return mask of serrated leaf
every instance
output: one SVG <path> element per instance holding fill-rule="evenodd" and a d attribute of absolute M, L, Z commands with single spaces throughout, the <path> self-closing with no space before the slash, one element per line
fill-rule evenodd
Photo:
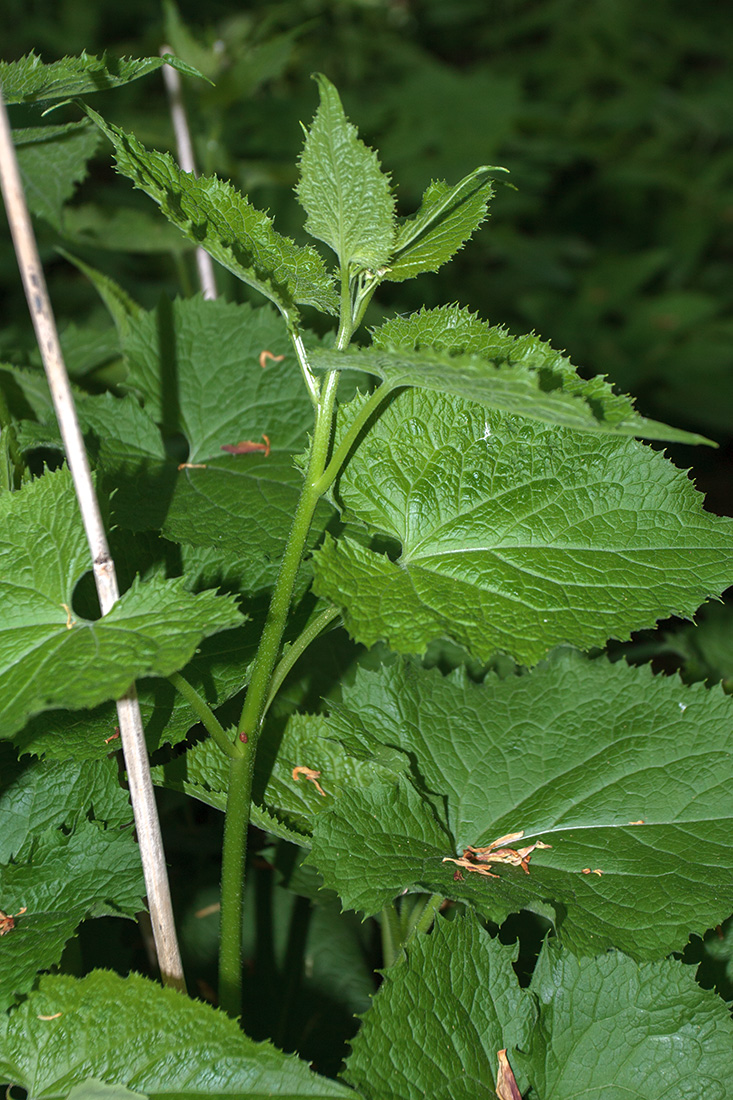
<path fill-rule="evenodd" d="M 537 1095 L 549 1100 L 593 1096 L 603 1100 L 625 1096 L 656 1100 L 697 1100 L 701 1097 L 724 1100 L 730 1091 L 730 1071 L 733 1064 L 733 1025 L 724 1002 L 712 992 L 696 985 L 693 969 L 674 960 L 638 964 L 616 952 L 593 959 L 579 959 L 550 941 L 544 945 L 530 988 L 539 1001 L 540 1025 L 533 1030 L 528 1056 L 516 1059 L 526 1070 Z"/>
<path fill-rule="evenodd" d="M 30 753 L 50 760 L 80 762 L 101 760 L 119 748 L 116 706 L 112 702 L 81 711 L 50 710 L 30 720 L 12 739 L 20 753 Z M 204 639 L 197 648 L 193 658 L 180 670 L 185 679 L 204 697 L 210 707 L 215 710 L 245 687 L 261 630 L 261 623 L 252 620 L 235 629 Z M 164 745 L 174 745 L 184 740 L 191 728 L 199 724 L 199 716 L 168 679 L 140 678 L 136 685 L 148 750 L 153 752 Z M 201 588 L 228 586 L 227 577 L 212 571 L 211 576 L 202 581 Z M 187 574 L 186 584 L 193 579 Z"/>
<path fill-rule="evenodd" d="M 63 206 L 73 194 L 77 184 L 85 178 L 87 173 L 87 162 L 94 153 L 99 143 L 99 132 L 85 120 L 81 123 L 13 130 L 13 134 L 24 191 L 31 212 L 42 217 L 58 231 L 62 228 Z"/>
<path fill-rule="evenodd" d="M 246 1100 L 275 1095 L 290 1100 L 299 1097 L 359 1097 L 343 1085 L 315 1074 L 294 1055 L 284 1055 L 271 1044 L 254 1042 L 241 1032 L 236 1022 L 217 1010 L 134 974 L 124 978 L 107 971 L 96 971 L 80 980 L 61 975 L 42 978 L 39 989 L 8 1018 L 0 1022 L 0 1075 L 39 1100 L 62 1100 L 71 1086 L 92 1076 L 108 1085 L 123 1085 L 152 1098 L 233 1097 Z M 144 1042 L 141 1042 L 141 1021 L 145 1021 Z"/>
<path fill-rule="evenodd" d="M 308 233 L 332 247 L 344 269 L 377 269 L 387 262 L 392 250 L 394 238 L 394 202 L 389 179 L 382 171 L 376 153 L 360 141 L 355 127 L 347 121 L 337 90 L 322 74 L 315 74 L 320 96 L 320 105 L 307 135 L 300 163 L 301 177 L 297 190 L 298 197 L 307 214 L 306 227 Z"/>
<path fill-rule="evenodd" d="M 449 894 L 448 881 L 451 875 L 439 873 L 448 867 L 441 863 L 446 846 L 451 847 L 452 839 L 445 824 L 441 822 L 435 809 L 404 775 L 395 781 L 374 783 L 363 790 L 352 788 L 346 789 L 330 811 L 318 817 L 313 826 L 312 849 L 307 861 L 322 874 L 325 885 L 338 893 L 345 907 L 370 915 L 376 914 L 406 889 Z M 512 910 L 504 909 L 503 916 Z"/>
<path fill-rule="evenodd" d="M 82 51 L 81 55 L 68 57 L 46 64 L 33 52 L 15 62 L 0 62 L 0 84 L 6 104 L 33 103 L 74 97 L 121 86 L 157 70 L 164 64 L 169 64 L 183 74 L 200 77 L 201 73 L 176 57 L 169 55 L 139 59 L 110 57 L 105 53 L 100 58 Z"/>
<path fill-rule="evenodd" d="M 93 809 L 95 820 L 118 826 L 130 823 L 132 816 L 128 795 L 121 785 L 117 762 L 108 758 L 81 763 L 35 763 L 26 766 L 17 778 L 3 790 L 0 796 L 0 819 L 3 823 L 0 839 L 0 863 L 8 863 L 31 837 L 53 827 L 64 825 L 72 827 Z"/>
<path fill-rule="evenodd" d="M 402 222 L 398 229 L 394 249 L 384 276 L 387 281 L 403 281 L 424 272 L 434 272 L 455 255 L 487 217 L 488 205 L 495 192 L 490 179 L 492 173 L 505 170 L 492 166 L 480 166 L 451 188 L 443 181 L 433 181 L 425 191 L 420 208 L 413 216 Z"/>
<path fill-rule="evenodd" d="M 367 1100 L 416 1100 L 428 1096 L 435 1100 L 494 1100 L 498 1050 L 505 1049 L 513 1061 L 517 1048 L 526 1048 L 537 1016 L 532 998 L 520 988 L 512 965 L 518 951 L 490 937 L 470 915 L 449 922 L 439 917 L 430 937 L 418 936 L 398 963 L 385 971 L 384 981 L 353 1043 L 344 1078 L 362 1091 Z M 518 1082 L 523 1090 L 527 1088 L 528 1080 L 518 1072 Z"/>
<path fill-rule="evenodd" d="M 210 301 L 198 297 L 162 302 L 153 311 L 140 311 L 130 319 L 123 346 L 127 371 L 125 386 L 143 398 L 146 414 L 170 433 L 181 432 L 189 444 L 188 462 L 196 463 L 225 458 L 221 448 L 248 437 L 259 442 L 266 433 L 270 441 L 270 455 L 290 457 L 303 450 L 313 426 L 313 407 L 302 380 L 285 324 L 272 308 L 229 303 L 222 299 Z M 270 352 L 261 365 L 260 358 L 263 352 Z"/>
<path fill-rule="evenodd" d="M 231 597 L 218 597 L 210 592 L 193 597 L 179 582 L 155 578 L 145 585 L 136 583 L 102 620 L 82 620 L 72 611 L 74 587 L 89 568 L 88 549 L 70 477 L 65 467 L 0 498 L 0 591 L 4 613 L 0 636 L 0 724 L 3 736 L 9 737 L 33 715 L 55 707 L 84 708 L 123 694 L 137 676 L 166 675 L 184 666 L 203 637 L 239 625 L 243 619 Z"/>
<path fill-rule="evenodd" d="M 563 652 L 528 675 L 501 680 L 491 674 L 482 685 L 403 662 L 375 673 L 360 673 L 328 720 L 332 737 L 398 749 L 413 761 L 412 784 L 378 798 L 355 785 L 339 797 L 333 810 L 316 821 L 311 860 L 348 905 L 373 913 L 404 890 L 420 889 L 471 903 L 497 923 L 510 912 L 548 902 L 555 908 L 558 934 L 577 951 L 586 955 L 614 946 L 641 958 L 656 958 L 684 947 L 688 937 L 720 922 L 733 909 L 733 738 L 731 720 L 733 701 L 721 692 L 683 686 L 677 678 L 654 677 L 649 670 Z M 528 875 L 518 866 L 483 864 L 499 878 L 487 878 L 443 860 L 521 830 L 525 835 L 510 846 L 516 848 L 541 840 L 552 848 L 532 853 Z M 440 832 L 425 833 L 437 807 L 452 838 L 452 850 L 439 856 Z"/>
<path fill-rule="evenodd" d="M 326 370 L 353 368 L 381 377 L 387 390 L 416 386 L 437 393 L 452 394 L 504 412 L 579 431 L 699 444 L 711 442 L 700 435 L 668 426 L 637 415 L 631 398 L 616 393 L 600 375 L 588 380 L 581 378 L 569 360 L 535 336 L 512 337 L 503 327 L 493 327 L 459 306 L 445 306 L 390 320 L 373 333 L 373 347 L 352 350 L 347 353 L 316 349 L 311 357 L 315 367 Z"/>
<path fill-rule="evenodd" d="M 228 785 L 228 763 L 222 752 L 209 738 L 192 746 L 184 753 L 163 765 L 151 768 L 153 784 L 167 789 L 179 791 L 223 813 L 226 808 Z M 253 801 L 250 806 L 250 818 L 254 825 L 282 839 L 288 840 L 299 846 L 310 846 L 309 834 L 299 832 L 269 809 Z"/>
<path fill-rule="evenodd" d="M 319 815 L 331 809 L 343 790 L 353 787 L 363 788 L 392 778 L 407 767 L 407 760 L 398 753 L 363 753 L 354 756 L 329 736 L 329 728 L 324 718 L 316 715 L 295 714 L 290 718 L 283 733 L 276 738 L 273 731 L 265 730 L 259 746 L 253 784 L 253 809 L 265 816 L 256 823 L 279 836 L 309 847 L 312 825 Z M 166 764 L 153 769 L 153 781 L 161 786 L 181 791 L 221 811 L 225 811 L 228 786 L 228 761 L 214 743 L 208 739 L 195 745 Z M 306 777 L 308 771 L 319 781 L 317 785 Z M 294 776 L 297 767 L 308 770 Z"/>
<path fill-rule="evenodd" d="M 0 867 L 0 898 L 4 912 L 16 914 L 15 927 L 3 936 L 0 954 L 0 1011 L 6 1010 L 16 998 L 32 989 L 37 973 L 58 963 L 66 943 L 72 936 L 81 920 L 91 916 L 116 915 L 132 916 L 141 909 L 145 888 L 138 849 L 131 829 L 105 831 L 92 821 L 80 820 L 70 834 L 58 829 L 47 829 L 28 842 L 12 863 Z"/>
<path fill-rule="evenodd" d="M 276 232 L 269 217 L 251 205 L 248 200 L 229 183 L 214 177 L 196 177 L 182 171 L 170 155 L 147 150 L 133 135 L 124 132 L 87 107 L 86 112 L 113 143 L 117 169 L 154 200 L 168 219 L 186 236 L 239 278 L 271 300 L 293 325 L 297 317 L 296 304 L 307 304 L 329 314 L 337 310 L 338 298 L 320 257 L 314 248 L 297 246 L 292 240 Z"/>
<path fill-rule="evenodd" d="M 455 398 L 417 391 L 399 393 L 358 444 L 336 486 L 346 518 L 399 542 L 402 554 L 396 562 L 343 537 L 338 544 L 329 539 L 314 555 L 316 593 L 344 608 L 345 624 L 354 638 L 368 645 L 382 639 L 399 652 L 422 653 L 433 638 L 450 637 L 483 661 L 499 650 L 526 664 L 536 663 L 554 644 L 603 645 L 609 637 L 625 638 L 671 613 L 690 617 L 705 598 L 726 588 L 733 579 L 730 567 L 733 532 L 732 521 L 705 513 L 691 482 L 660 454 L 634 441 L 576 433 L 501 414 Z"/>

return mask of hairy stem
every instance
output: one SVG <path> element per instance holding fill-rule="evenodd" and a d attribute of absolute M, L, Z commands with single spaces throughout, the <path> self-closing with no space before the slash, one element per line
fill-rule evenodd
<path fill-rule="evenodd" d="M 391 967 L 398 957 L 401 945 L 400 924 L 399 916 L 394 903 L 384 906 L 380 919 L 383 963 L 385 968 Z"/>
<path fill-rule="evenodd" d="M 231 757 L 235 755 L 235 750 L 230 737 L 223 728 L 203 697 L 196 690 L 180 673 L 173 673 L 167 677 L 173 685 L 186 700 L 197 715 L 199 719 L 218 746 L 227 756 Z"/>
<path fill-rule="evenodd" d="M 443 897 L 437 893 L 432 895 L 422 895 L 417 898 L 406 923 L 402 946 L 406 947 L 416 935 L 429 931 L 443 903 Z"/>
<path fill-rule="evenodd" d="M 321 494 L 326 492 L 337 476 L 360 433 L 373 414 L 393 390 L 384 382 L 367 399 L 348 427 L 343 437 L 336 448 L 318 483 L 317 488 Z"/>
<path fill-rule="evenodd" d="M 241 1012 L 242 960 L 242 923 L 244 874 L 254 758 L 253 752 L 237 754 L 230 760 L 228 793 L 225 817 L 221 887 L 221 912 L 219 968 L 219 1003 L 221 1008 L 231 1016 L 239 1016 Z"/>
<path fill-rule="evenodd" d="M 264 713 L 266 714 L 285 679 L 300 657 L 308 647 L 340 613 L 340 608 L 330 607 L 322 613 L 307 626 L 290 646 L 280 661 L 272 675 L 269 694 L 265 706 Z"/>
<path fill-rule="evenodd" d="M 231 763 L 222 859 L 220 979 L 220 1003 L 232 1016 L 241 1013 L 241 918 L 245 871 L 246 841 L 256 749 L 276 662 L 279 654 L 295 583 L 316 506 L 321 495 L 317 486 L 326 463 L 330 441 L 338 377 L 333 371 L 325 380 L 318 408 L 307 471 L 255 660 L 239 724 L 239 735 L 233 746 L 236 754 Z"/>

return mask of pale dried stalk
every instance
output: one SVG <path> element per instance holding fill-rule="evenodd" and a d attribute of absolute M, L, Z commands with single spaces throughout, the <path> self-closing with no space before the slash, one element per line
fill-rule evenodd
<path fill-rule="evenodd" d="M 198 173 L 196 168 L 192 142 L 182 95 L 181 81 L 179 71 L 167 64 L 162 66 L 162 73 L 168 94 L 171 117 L 176 139 L 179 164 L 182 169 L 196 177 Z M 217 298 L 217 290 L 212 259 L 202 247 L 196 247 L 196 261 L 201 289 L 205 299 L 212 300 Z M 172 48 L 165 45 L 160 48 L 160 55 L 173 54 Z"/>
<path fill-rule="evenodd" d="M 17 258 L 73 481 L 92 558 L 94 576 L 102 615 L 107 614 L 119 597 L 114 564 L 110 554 L 75 408 L 44 276 L 24 195 L 6 109 L 0 89 L 0 183 Z M 163 982 L 181 989 L 185 987 L 173 916 L 167 873 L 141 717 L 134 684 L 117 703 L 118 720 L 159 965 Z"/>

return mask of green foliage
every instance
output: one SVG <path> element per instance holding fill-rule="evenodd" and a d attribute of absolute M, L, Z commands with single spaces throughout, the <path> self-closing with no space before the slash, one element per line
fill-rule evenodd
<path fill-rule="evenodd" d="M 653 958 L 684 947 L 690 933 L 717 924 L 732 907 L 733 897 L 725 883 L 731 807 L 725 770 L 729 700 L 720 693 L 686 689 L 676 680 L 652 677 L 648 671 L 562 653 L 529 675 L 501 680 L 491 675 L 480 685 L 401 663 L 377 673 L 361 673 L 328 721 L 331 737 L 347 744 L 353 753 L 374 755 L 386 747 L 401 751 L 410 762 L 410 775 L 369 785 L 361 782 L 337 793 L 331 812 L 315 819 L 312 859 L 349 907 L 376 913 L 385 903 L 386 895 L 421 889 L 471 903 L 496 922 L 522 906 L 551 915 L 559 937 L 583 955 L 616 946 L 639 958 Z M 454 882 L 455 864 L 441 861 L 521 829 L 516 848 L 540 840 L 552 847 L 532 854 L 529 875 L 520 868 L 488 867 L 500 873 L 497 881 L 463 868 L 464 881 Z M 357 841 L 371 817 L 368 838 Z"/>
<path fill-rule="evenodd" d="M 74 193 L 76 186 L 86 175 L 88 162 L 98 146 L 99 135 L 90 124 L 84 122 L 54 126 L 35 127 L 13 132 L 24 190 L 31 212 L 43 218 L 56 229 L 61 230 L 64 218 L 64 206 Z M 49 158 L 54 162 L 54 172 L 48 172 Z"/>
<path fill-rule="evenodd" d="M 356 639 L 368 645 L 384 638 L 397 652 L 423 652 L 431 640 L 448 635 L 485 662 L 498 649 L 532 665 L 554 644 L 600 645 L 610 636 L 625 638 L 662 614 L 691 615 L 712 586 L 724 589 L 728 575 L 730 522 L 707 516 L 689 480 L 658 453 L 631 441 L 555 429 L 415 388 L 401 392 L 362 438 L 337 486 L 348 519 L 401 544 L 401 555 L 396 561 L 349 538 L 326 542 L 316 555 L 316 592 L 344 607 L 347 625 Z"/>
<path fill-rule="evenodd" d="M 270 217 L 255 208 L 230 183 L 214 178 L 195 178 L 181 170 L 169 155 L 147 151 L 135 137 L 104 121 L 98 114 L 87 107 L 87 113 L 114 145 L 118 171 L 132 180 L 136 186 L 154 199 L 168 219 L 194 243 L 204 248 L 215 259 L 239 278 L 269 298 L 293 325 L 297 316 L 296 303 L 306 303 L 329 312 L 335 312 L 336 296 L 319 255 L 311 248 L 298 246 L 274 230 Z"/>
<path fill-rule="evenodd" d="M 4 1023 L 0 1032 L 0 1071 L 37 1097 L 66 1097 L 71 1081 L 82 1082 L 91 1077 L 108 1085 L 133 1086 L 134 1093 L 150 1097 L 177 1095 L 237 1096 L 246 1099 L 269 1096 L 326 1098 L 354 1096 L 351 1090 L 316 1075 L 294 1057 L 281 1054 L 270 1044 L 253 1042 L 242 1034 L 235 1022 L 213 1009 L 135 975 L 125 978 L 98 970 L 80 981 L 61 975 L 43 978 L 39 990 Z M 143 1021 L 149 1042 L 140 1043 Z"/>
<path fill-rule="evenodd" d="M 733 1029 L 723 998 L 697 984 L 689 965 L 666 957 L 718 926 L 718 980 L 731 955 L 724 924 L 733 907 L 731 699 L 721 690 L 612 661 L 598 649 L 673 614 L 688 618 L 733 582 L 731 521 L 704 510 L 694 484 L 666 455 L 635 438 L 699 444 L 704 437 L 645 417 L 602 376 L 588 378 L 535 333 L 517 336 L 460 305 L 416 306 L 409 280 L 454 260 L 451 302 L 477 285 L 464 246 L 489 215 L 494 160 L 507 149 L 520 186 L 547 168 L 538 137 L 555 126 L 539 109 L 533 145 L 526 133 L 528 94 L 520 75 L 450 65 L 393 42 L 384 82 L 357 75 L 376 94 L 348 112 L 385 131 L 382 159 L 360 138 L 329 78 L 316 76 L 321 101 L 305 137 L 296 189 L 308 231 L 335 259 L 274 230 L 273 219 L 240 191 L 296 177 L 257 160 L 257 134 L 266 131 L 266 155 L 287 161 L 298 133 L 287 83 L 297 34 L 316 63 L 317 48 L 277 3 L 264 23 L 257 4 L 209 36 L 197 34 L 169 2 L 165 27 L 178 52 L 215 82 L 196 91 L 206 174 L 198 178 L 179 169 L 155 118 L 124 111 L 126 87 L 102 107 L 127 119 L 124 129 L 83 104 L 88 120 L 42 126 L 31 105 L 126 85 L 163 64 L 78 57 L 44 66 L 35 55 L 3 66 L 0 77 L 23 125 L 15 136 L 43 243 L 74 245 L 73 294 L 88 279 L 102 302 L 77 313 L 63 334 L 83 433 L 125 592 L 108 616 L 99 619 L 83 532 L 47 388 L 16 322 L 9 323 L 0 378 L 0 814 L 0 1077 L 34 1097 L 237 1096 L 492 1097 L 502 1050 L 523 1093 L 533 1096 L 727 1096 Z M 134 917 L 145 893 L 126 789 L 115 758 L 115 701 L 135 679 L 153 760 L 191 989 L 222 1006 L 218 1010 L 130 972 L 145 966 L 118 935 L 107 949 L 111 917 Z M 693 630 L 669 627 L 647 652 L 682 661 L 686 680 L 729 677 L 726 612 Z M 158 235 L 144 206 L 76 201 L 101 132 L 113 143 L 118 172 L 155 201 L 170 224 Z M 478 269 L 483 280 L 488 246 L 510 252 L 508 287 L 542 250 L 520 237 L 529 217 L 523 192 L 501 193 L 520 229 L 496 219 Z M 151 289 L 110 255 L 166 249 L 173 233 L 183 295 L 171 302 L 172 267 Z M 228 302 L 189 294 L 187 261 L 200 245 L 231 275 Z M 639 271 L 609 261 L 608 284 L 640 292 L 668 261 L 649 243 Z M 453 50 L 453 32 L 476 6 L 425 4 L 425 26 Z M 656 303 L 695 325 L 707 312 L 707 298 L 668 288 Z M 246 168 L 222 150 L 220 132 L 247 129 L 258 110 Z M 516 36 L 549 33 L 550 15 L 526 2 L 524 30 Z M 344 4 L 343 24 L 366 25 L 372 5 Z M 590 295 L 576 294 L 565 313 L 588 324 Z M 279 78 L 279 94 L 246 99 L 264 78 Z M 383 90 L 391 81 L 402 97 L 390 123 Z M 554 290 L 542 307 L 566 339 Z M 249 822 L 269 835 L 246 859 Z M 529 291 L 507 311 L 512 326 L 529 311 Z M 370 62 L 344 35 L 343 63 Z M 216 844 L 225 814 L 220 913 Z M 613 195 L 621 208 L 633 187 L 621 172 Z M 239 301 L 243 283 L 272 304 Z M 604 370 L 607 357 L 590 349 L 579 357 Z M 277 223 L 299 233 L 291 203 Z"/>
<path fill-rule="evenodd" d="M 118 87 L 143 77 L 167 63 L 183 73 L 194 76 L 200 75 L 195 69 L 171 55 L 141 59 L 97 57 L 83 53 L 79 56 L 66 58 L 46 65 L 33 53 L 16 62 L 0 62 L 0 83 L 6 103 L 33 103 L 70 98 Z"/>
<path fill-rule="evenodd" d="M 203 637 L 239 624 L 242 618 L 233 601 L 207 592 L 196 597 L 185 591 L 180 582 L 155 578 L 146 584 L 136 583 L 103 620 L 91 621 L 76 617 L 73 608 L 73 589 L 88 567 L 88 553 L 70 477 L 65 471 L 47 474 L 16 493 L 5 493 L 0 501 L 2 524 L 0 563 L 4 618 L 0 639 L 0 675 L 2 736 L 11 737 L 32 715 L 55 707 L 84 708 L 123 694 L 135 676 L 166 675 L 186 663 Z"/>
<path fill-rule="evenodd" d="M 422 1096 L 490 1099 L 495 1096 L 496 1051 L 507 1049 L 513 1062 L 517 1048 L 526 1049 L 536 1023 L 536 1010 L 531 996 L 520 989 L 512 965 L 517 951 L 489 937 L 475 921 L 467 917 L 449 923 L 439 918 L 432 935 L 417 942 L 407 957 L 385 974 L 385 981 L 357 1039 L 347 1065 L 347 1079 L 369 1097 L 386 1095 L 409 1098 Z M 415 1005 L 431 1004 L 434 1009 L 408 1027 Z M 486 992 L 477 1004 L 474 993 L 477 986 Z M 529 1081 L 520 1077 L 518 1082 L 525 1090 Z M 399 1034 L 401 1041 L 397 1048 L 394 1040 Z"/>
<path fill-rule="evenodd" d="M 346 120 L 336 88 L 324 77 L 317 75 L 321 104 L 306 139 L 301 160 L 301 174 L 298 196 L 307 214 L 306 228 L 311 235 L 329 245 L 337 255 L 341 267 L 346 270 L 376 270 L 389 261 L 394 241 L 393 211 L 394 202 L 388 177 L 381 171 L 376 154 L 361 142 L 354 127 Z"/>
<path fill-rule="evenodd" d="M 638 1091 L 641 1082 L 648 1095 L 662 1096 L 666 1093 L 691 1100 L 703 1094 L 724 1098 L 729 1088 L 729 1071 L 733 1039 L 730 1017 L 721 1001 L 695 985 L 688 968 L 672 960 L 638 965 L 614 952 L 593 960 L 580 960 L 547 944 L 542 952 L 530 987 L 538 999 L 541 1026 L 534 1031 L 527 1062 L 533 1064 L 537 1093 L 550 1098 L 594 1092 L 601 1098 Z M 674 1033 L 675 1055 L 671 1055 L 668 1038 Z"/>

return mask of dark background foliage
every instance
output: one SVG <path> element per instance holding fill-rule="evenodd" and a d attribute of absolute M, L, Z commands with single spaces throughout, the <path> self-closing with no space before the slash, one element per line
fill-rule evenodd
<path fill-rule="evenodd" d="M 490 223 L 441 274 L 386 287 L 369 318 L 455 300 L 519 334 L 535 329 L 589 373 L 603 373 L 637 398 L 641 413 L 708 434 L 720 450 L 673 448 L 676 462 L 692 468 L 712 510 L 733 515 L 730 493 L 733 434 L 733 114 L 733 12 L 726 4 L 620 0 L 213 0 L 180 0 L 177 7 L 138 0 L 4 0 L 0 57 L 12 61 L 33 49 L 47 61 L 82 51 L 139 57 L 157 53 L 164 40 L 214 83 L 186 81 L 186 95 L 200 168 L 227 177 L 275 216 L 278 229 L 303 241 L 303 216 L 292 197 L 303 130 L 317 103 L 310 72 L 322 71 L 337 85 L 350 116 L 395 180 L 401 212 L 412 212 L 431 177 L 455 182 L 479 163 L 505 165 L 510 184 L 499 183 Z M 101 146 L 58 225 L 37 222 L 54 304 L 62 326 L 93 326 L 101 333 L 96 352 L 88 349 L 82 376 L 92 390 L 115 380 L 115 364 L 101 337 L 111 324 L 89 283 L 56 251 L 60 244 L 110 274 L 144 304 L 194 288 L 192 256 L 169 236 L 148 230 L 159 223 L 149 201 L 113 174 L 108 147 Z M 180 865 L 174 882 L 180 909 L 189 911 L 183 944 L 204 994 L 213 978 L 216 929 L 195 920 L 216 892 L 220 821 L 167 795 L 161 800 L 170 824 L 168 852 Z M 321 1060 L 321 1070 L 336 1069 L 333 1035 L 353 1032 L 351 1013 L 366 1007 L 365 968 L 344 997 L 339 1018 L 320 988 L 289 983 L 271 1005 L 262 999 L 247 1029 Z M 267 988 L 267 968 L 285 974 L 307 921 L 308 904 L 275 886 L 278 872 L 260 858 L 251 939 L 253 989 Z M 679 625 L 637 643 L 637 653 L 683 669 L 693 680 L 733 678 L 730 618 L 722 608 L 698 637 Z M 174 147 L 162 80 L 156 75 L 95 99 L 94 106 L 152 147 Z M 5 233 L 0 240 L 0 360 L 18 363 L 34 360 L 33 342 L 13 257 Z M 68 967 L 145 965 L 135 930 L 119 922 L 90 923 Z M 708 981 L 722 982 L 730 951 L 707 951 Z M 234 300 L 248 294 L 241 284 L 220 271 L 220 290 Z M 27 108 L 13 112 L 15 126 L 40 124 L 40 111 Z M 49 121 L 79 118 L 73 107 L 64 107 Z M 372 955 L 371 931 L 363 932 L 364 958 Z M 295 1020 L 308 1019 L 309 1036 L 301 1035 Z M 332 936 L 328 921 L 315 935 Z"/>

